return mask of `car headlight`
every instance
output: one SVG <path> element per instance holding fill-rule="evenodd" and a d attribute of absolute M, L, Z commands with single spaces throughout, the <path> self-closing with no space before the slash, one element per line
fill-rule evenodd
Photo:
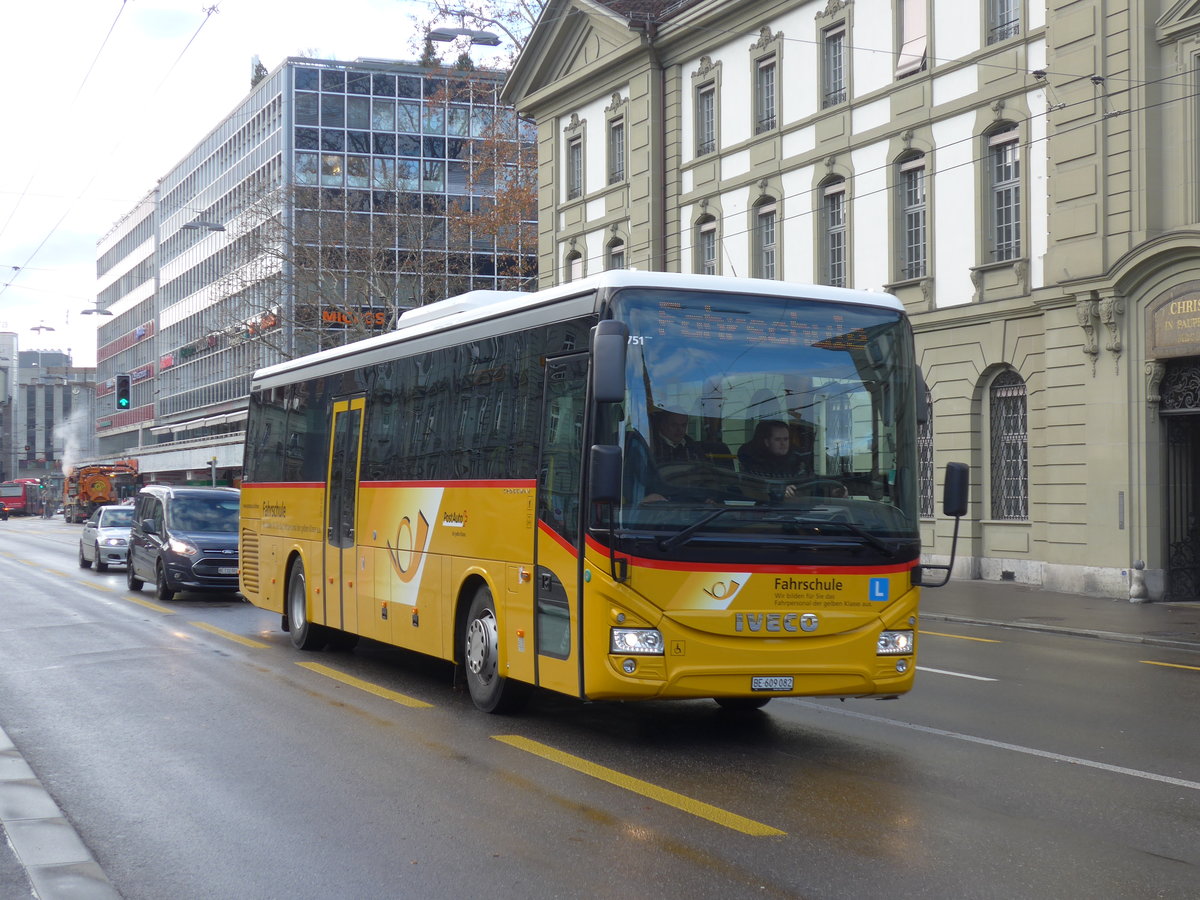
<path fill-rule="evenodd" d="M 661 633 L 656 629 L 626 628 L 612 628 L 610 634 L 610 652 L 614 654 L 631 655 L 663 655 L 663 641 Z"/>
<path fill-rule="evenodd" d="M 194 556 L 199 553 L 199 549 L 192 542 L 178 538 L 171 538 L 167 545 L 170 550 L 174 552 L 189 556 Z"/>
<path fill-rule="evenodd" d="M 122 547 L 126 546 L 126 539 L 114 537 L 110 537 L 105 539 L 101 542 L 104 546 L 113 547 Z"/>
<path fill-rule="evenodd" d="M 884 631 L 880 633 L 877 643 L 877 655 L 884 656 L 911 655 L 914 651 L 915 647 L 914 631 L 909 630 L 900 630 L 898 631 Z"/>

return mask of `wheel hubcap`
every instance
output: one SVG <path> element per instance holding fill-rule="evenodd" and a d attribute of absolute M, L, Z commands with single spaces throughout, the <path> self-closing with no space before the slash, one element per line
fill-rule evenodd
<path fill-rule="evenodd" d="M 489 683 L 497 673 L 497 657 L 498 635 L 495 618 L 488 610 L 472 622 L 468 630 L 466 646 L 466 661 L 469 671 L 483 683 Z"/>

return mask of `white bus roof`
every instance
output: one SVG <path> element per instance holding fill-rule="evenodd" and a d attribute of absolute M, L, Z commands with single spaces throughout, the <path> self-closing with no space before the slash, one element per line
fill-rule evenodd
<path fill-rule="evenodd" d="M 315 364 L 329 362 L 408 339 L 606 289 L 638 287 L 757 295 L 863 305 L 905 311 L 899 299 L 890 293 L 858 290 L 762 279 L 630 270 L 613 270 L 535 292 L 474 291 L 410 310 L 400 316 L 395 330 L 291 360 L 282 362 L 255 372 L 253 382 Z"/>

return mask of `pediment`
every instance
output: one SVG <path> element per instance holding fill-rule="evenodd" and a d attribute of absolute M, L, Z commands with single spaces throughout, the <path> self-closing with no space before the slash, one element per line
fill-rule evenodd
<path fill-rule="evenodd" d="M 1169 43 L 1178 40 L 1182 37 L 1200 32 L 1200 0 L 1179 0 L 1164 13 L 1155 24 L 1157 41 L 1161 44 Z"/>
<path fill-rule="evenodd" d="M 609 62 L 632 47 L 641 47 L 642 39 L 638 32 L 629 29 L 625 19 L 602 6 L 585 0 L 562 0 L 548 3 L 513 70 L 505 90 L 506 99 L 520 106 L 522 100 L 553 84 L 586 77 L 602 71 Z"/>

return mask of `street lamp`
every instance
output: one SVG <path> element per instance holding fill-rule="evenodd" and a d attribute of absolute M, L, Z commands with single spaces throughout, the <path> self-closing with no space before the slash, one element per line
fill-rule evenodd
<path fill-rule="evenodd" d="M 472 45 L 498 46 L 502 43 L 500 37 L 491 32 L 481 31 L 460 27 L 456 28 L 450 27 L 440 27 L 429 31 L 428 36 L 430 40 L 445 42 L 451 41 L 459 37 L 468 37 Z"/>
<path fill-rule="evenodd" d="M 97 305 L 96 306 L 84 309 L 79 313 L 82 315 L 91 315 L 108 316 L 110 317 L 114 315 L 112 311 L 106 308 L 102 308 Z"/>
<path fill-rule="evenodd" d="M 217 232 L 223 232 L 227 229 L 219 223 L 198 219 L 191 222 L 181 225 L 181 229 L 202 230 Z"/>
<path fill-rule="evenodd" d="M 33 327 L 29 330 L 39 333 L 39 337 L 43 333 L 49 331 L 55 331 L 55 327 L 45 325 L 44 321 Z"/>

